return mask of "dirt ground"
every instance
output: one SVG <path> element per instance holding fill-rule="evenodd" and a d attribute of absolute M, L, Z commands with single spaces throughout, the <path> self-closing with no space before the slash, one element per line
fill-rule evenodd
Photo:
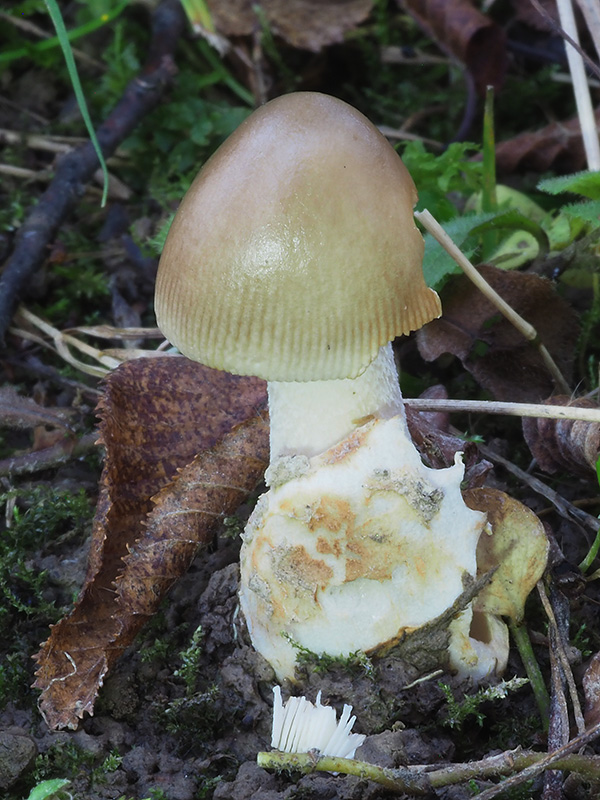
<path fill-rule="evenodd" d="M 121 797 L 190 800 L 210 796 L 224 800 L 274 800 L 278 798 L 384 798 L 390 794 L 377 784 L 354 777 L 321 773 L 276 775 L 256 767 L 256 753 L 270 748 L 272 689 L 276 682 L 272 669 L 248 644 L 237 601 L 239 540 L 223 531 L 209 553 L 196 560 L 188 573 L 177 583 L 158 616 L 119 663 L 102 690 L 94 717 L 87 717 L 77 731 L 50 732 L 36 710 L 8 704 L 0 717 L 3 742 L 0 775 L 8 769 L 28 773 L 34 754 L 45 755 L 47 765 L 73 780 L 68 788 L 74 797 L 114 800 Z M 284 686 L 285 690 L 313 698 L 320 689 L 326 702 L 341 710 L 343 703 L 352 703 L 357 719 L 355 730 L 368 735 L 356 757 L 387 767 L 420 764 L 437 765 L 479 757 L 503 749 L 542 747 L 545 736 L 540 728 L 531 692 L 526 686 L 504 701 L 485 702 L 479 709 L 484 717 L 468 716 L 460 729 L 448 728 L 448 704 L 439 682 L 452 686 L 457 698 L 473 688 L 458 684 L 447 672 L 406 689 L 402 688 L 427 672 L 428 663 L 417 665 L 392 657 L 359 663 L 328 668 L 307 664 L 296 687 Z M 56 596 L 82 578 L 86 553 L 79 547 L 39 557 L 51 576 Z M 200 626 L 203 632 L 195 679 L 188 685 L 176 673 L 193 632 Z M 476 783 L 439 790 L 432 798 L 472 798 Z M 566 798 L 591 797 L 577 780 L 571 779 Z M 524 674 L 518 658 L 513 652 L 506 675 Z M 534 786 L 529 786 L 519 797 L 535 797 Z M 156 641 L 167 645 L 157 650 Z"/>

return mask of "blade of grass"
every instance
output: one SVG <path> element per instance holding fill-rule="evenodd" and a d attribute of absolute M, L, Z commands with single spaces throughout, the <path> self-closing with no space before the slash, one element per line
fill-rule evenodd
<path fill-rule="evenodd" d="M 79 108 L 91 141 L 99 160 L 103 176 L 103 191 L 101 203 L 101 208 L 106 205 L 109 181 L 108 170 L 98 141 L 95 132 L 81 84 L 65 26 L 60 10 L 55 0 L 45 0 L 46 7 L 56 31 L 65 60 L 67 68 Z"/>
<path fill-rule="evenodd" d="M 69 42 L 75 41 L 80 38 L 100 28 L 119 16 L 128 5 L 129 0 L 124 0 L 112 9 L 99 17 L 81 25 L 65 33 Z M 54 36 L 43 40 L 25 47 L 0 53 L 0 63 L 7 63 L 20 58 L 30 56 L 32 52 L 42 52 L 60 46 L 60 40 L 58 36 Z"/>
<path fill-rule="evenodd" d="M 203 40 L 199 40 L 198 44 L 199 50 L 210 66 L 220 77 L 223 83 L 240 99 L 249 106 L 254 108 L 255 102 L 254 96 L 244 87 L 237 81 L 232 76 L 223 64 L 209 43 Z"/>
<path fill-rule="evenodd" d="M 198 26 L 208 32 L 214 34 L 216 30 L 211 13 L 204 0 L 180 0 L 192 28 L 196 29 Z"/>
<path fill-rule="evenodd" d="M 495 212 L 497 208 L 496 182 L 495 145 L 494 116 L 494 90 L 492 86 L 488 86 L 486 91 L 483 124 L 482 173 L 482 209 L 483 213 Z M 483 256 L 484 260 L 495 250 L 498 244 L 498 235 L 496 231 L 490 230 L 482 235 Z"/>

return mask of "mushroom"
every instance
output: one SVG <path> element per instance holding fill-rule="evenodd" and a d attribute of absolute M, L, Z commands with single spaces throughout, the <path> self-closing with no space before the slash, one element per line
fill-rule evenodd
<path fill-rule="evenodd" d="M 254 112 L 207 161 L 183 200 L 167 237 L 157 276 L 156 313 L 161 332 L 185 355 L 212 367 L 268 380 L 271 460 L 265 477 L 270 490 L 260 499 L 242 537 L 240 602 L 254 647 L 271 662 L 279 678 L 293 676 L 297 644 L 316 652 L 345 655 L 358 649 L 370 651 L 399 639 L 404 633 L 435 618 L 462 594 L 464 574 L 476 574 L 476 544 L 486 516 L 465 506 L 459 489 L 464 470 L 460 458 L 447 470 L 425 468 L 409 436 L 391 341 L 441 315 L 439 296 L 425 285 L 422 269 L 423 240 L 412 219 L 417 194 L 410 175 L 389 143 L 363 115 L 342 101 L 323 94 L 302 92 L 276 98 Z"/>

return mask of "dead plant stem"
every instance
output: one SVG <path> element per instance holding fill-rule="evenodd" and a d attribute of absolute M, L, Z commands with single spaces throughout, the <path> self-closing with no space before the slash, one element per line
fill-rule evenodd
<path fill-rule="evenodd" d="M 405 404 L 415 411 L 433 411 L 468 412 L 525 417 L 534 417 L 560 419 L 574 419 L 592 422 L 600 423 L 600 408 L 582 408 L 575 406 L 558 406 L 552 405 L 508 402 L 446 399 L 404 398 Z"/>
<path fill-rule="evenodd" d="M 484 295 L 526 339 L 536 346 L 545 365 L 561 392 L 570 394 L 570 388 L 555 362 L 545 346 L 540 340 L 536 329 L 522 317 L 492 288 L 471 263 L 429 211 L 425 209 L 423 211 L 415 212 L 415 216 L 429 232 L 457 263 L 468 277 Z"/>
<path fill-rule="evenodd" d="M 477 761 L 460 764 L 450 764 L 433 770 L 427 764 L 396 769 L 385 768 L 355 759 L 349 759 L 320 755 L 317 750 L 306 753 L 258 752 L 257 763 L 260 767 L 279 771 L 292 769 L 305 774 L 317 771 L 333 772 L 352 775 L 375 782 L 395 792 L 415 796 L 428 795 L 432 790 L 465 782 L 469 780 L 499 778 L 509 773 L 518 772 L 498 785 L 490 788 L 477 796 L 482 800 L 490 800 L 510 788 L 526 781 L 547 769 L 560 769 L 576 772 L 594 780 L 600 779 L 600 756 L 577 755 L 572 752 L 596 738 L 600 732 L 600 722 L 582 735 L 577 737 L 558 750 L 548 755 L 519 749 L 502 753 Z"/>
<path fill-rule="evenodd" d="M 581 734 L 585 731 L 585 723 L 571 667 L 567 657 L 557 621 L 551 604 L 542 581 L 538 581 L 537 588 L 540 598 L 549 622 L 550 627 L 554 634 L 553 638 L 556 643 L 555 647 L 556 655 L 562 669 L 568 687 L 572 705 L 574 718 L 577 726 L 578 733 Z"/>
<path fill-rule="evenodd" d="M 562 516 L 588 528 L 596 534 L 600 526 L 598 518 L 589 514 L 575 506 L 541 481 L 518 467 L 485 445 L 478 443 L 478 449 L 484 457 L 493 462 L 500 464 L 520 480 L 529 485 L 532 490 L 544 497 L 553 505 Z"/>

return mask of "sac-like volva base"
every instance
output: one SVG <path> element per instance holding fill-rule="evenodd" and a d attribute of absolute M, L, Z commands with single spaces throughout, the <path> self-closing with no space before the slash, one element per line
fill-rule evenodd
<path fill-rule="evenodd" d="M 400 400 L 399 413 L 384 419 L 377 414 L 318 455 L 285 456 L 272 462 L 268 475 L 272 488 L 261 497 L 242 537 L 240 602 L 254 646 L 272 665 L 279 679 L 293 676 L 297 651 L 290 640 L 313 652 L 345 656 L 357 650 L 372 651 L 440 615 L 463 592 L 463 574 L 476 575 L 476 547 L 486 516 L 465 506 L 459 489 L 464 470 L 460 457 L 449 469 L 435 470 L 425 467 L 409 436 Z M 275 454 L 287 451 L 276 438 Z"/>

